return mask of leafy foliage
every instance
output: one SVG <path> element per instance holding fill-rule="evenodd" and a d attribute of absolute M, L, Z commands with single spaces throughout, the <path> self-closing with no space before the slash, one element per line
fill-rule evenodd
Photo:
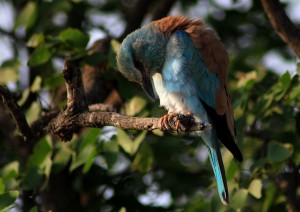
<path fill-rule="evenodd" d="M 235 0 L 233 8 L 225 8 L 216 1 L 198 1 L 197 7 L 205 5 L 208 9 L 204 20 L 217 31 L 228 50 L 230 58 L 229 90 L 232 95 L 234 112 L 237 126 L 238 144 L 246 160 L 239 165 L 228 151 L 223 151 L 223 157 L 228 183 L 231 202 L 228 208 L 222 205 L 217 194 L 216 185 L 203 142 L 185 135 L 172 135 L 156 131 L 150 132 L 127 131 L 110 127 L 104 127 L 100 129 L 80 129 L 70 142 L 63 143 L 48 135 L 33 142 L 22 143 L 16 133 L 16 129 L 10 117 L 0 104 L 0 156 L 0 210 L 5 211 L 13 207 L 21 208 L 25 211 L 55 210 L 50 205 L 55 205 L 58 211 L 140 211 L 278 211 L 287 210 L 287 196 L 280 184 L 280 180 L 287 176 L 292 176 L 295 169 L 299 179 L 300 149 L 300 115 L 299 108 L 300 82 L 298 74 L 291 74 L 290 69 L 281 75 L 275 73 L 261 65 L 262 58 L 270 49 L 278 51 L 284 58 L 291 58 L 292 54 L 275 34 L 264 15 L 259 1 L 253 1 L 250 6 L 240 5 Z M 149 101 L 141 89 L 136 85 L 124 79 L 116 70 L 115 56 L 120 44 L 117 37 L 88 46 L 90 38 L 88 34 L 93 28 L 102 29 L 104 34 L 112 34 L 107 26 L 100 21 L 94 21 L 99 14 L 107 13 L 125 21 L 130 9 L 120 1 L 74 1 L 63 0 L 59 1 L 12 1 L 12 5 L 17 13 L 13 29 L 10 33 L 16 40 L 14 57 L 2 63 L 0 67 L 0 84 L 15 88 L 11 90 L 25 114 L 28 122 L 32 123 L 48 112 L 65 106 L 64 86 L 61 71 L 61 60 L 67 57 L 75 60 L 82 69 L 88 102 L 107 102 L 111 94 L 115 92 L 119 97 L 119 111 L 126 115 L 159 117 L 166 112 L 157 103 Z M 197 1 L 180 1 L 179 7 L 184 13 L 194 6 Z M 24 62 L 24 58 L 19 57 L 18 45 L 22 45 L 28 53 L 28 60 Z M 27 63 L 29 83 L 24 82 L 22 63 Z M 293 194 L 299 199 L 299 180 Z M 153 1 L 153 8 L 161 1 Z M 107 23 L 112 19 L 102 16 Z M 118 13 L 125 15 L 123 20 Z"/>

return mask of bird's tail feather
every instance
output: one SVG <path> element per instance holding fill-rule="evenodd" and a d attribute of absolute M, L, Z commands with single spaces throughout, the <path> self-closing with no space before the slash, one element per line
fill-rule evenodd
<path fill-rule="evenodd" d="M 220 149 L 216 140 L 213 144 L 215 145 L 209 146 L 207 144 L 208 150 L 208 152 L 210 160 L 214 173 L 217 183 L 218 190 L 219 194 L 221 200 L 224 205 L 228 205 L 229 203 L 229 197 L 226 179 L 225 174 L 224 167 L 220 151 Z"/>

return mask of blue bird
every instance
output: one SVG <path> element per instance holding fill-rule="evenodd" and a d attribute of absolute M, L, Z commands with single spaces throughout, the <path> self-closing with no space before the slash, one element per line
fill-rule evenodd
<path fill-rule="evenodd" d="M 236 160 L 242 161 L 243 157 L 235 141 L 236 133 L 230 98 L 228 93 L 227 84 L 227 74 L 228 58 L 227 53 L 223 45 L 212 29 L 208 28 L 201 20 L 195 19 L 191 19 L 181 16 L 165 17 L 160 20 L 152 22 L 128 35 L 123 41 L 117 56 L 117 63 L 119 71 L 127 78 L 131 81 L 139 83 L 148 95 L 154 99 L 159 98 L 161 106 L 167 109 L 169 114 L 193 114 L 196 120 L 200 122 L 208 122 L 212 124 L 213 128 L 202 132 L 197 132 L 197 135 L 202 137 L 207 147 L 210 160 L 217 183 L 218 190 L 220 198 L 223 204 L 229 204 L 229 197 L 223 162 L 222 161 L 218 140 L 223 143 L 228 150 L 233 154 Z"/>

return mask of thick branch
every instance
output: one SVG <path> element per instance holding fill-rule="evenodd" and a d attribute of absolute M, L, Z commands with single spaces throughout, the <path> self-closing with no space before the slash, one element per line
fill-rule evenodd
<path fill-rule="evenodd" d="M 261 0 L 264 9 L 273 27 L 279 35 L 284 42 L 295 52 L 298 57 L 300 57 L 300 31 L 291 21 L 288 17 L 283 9 L 281 4 L 280 4 L 279 0 Z"/>
<path fill-rule="evenodd" d="M 9 91 L 4 88 L 5 87 L 0 86 L 0 97 L 2 97 L 2 100 L 4 104 L 12 116 L 15 122 L 19 132 L 22 136 L 25 141 L 34 137 L 34 134 L 28 124 L 24 114 L 16 102 L 11 95 Z"/>
<path fill-rule="evenodd" d="M 161 123 L 161 118 L 148 118 L 136 117 L 124 116 L 114 112 L 86 112 L 80 113 L 72 116 L 68 116 L 63 112 L 48 125 L 48 131 L 58 136 L 62 140 L 67 141 L 72 138 L 72 133 L 78 129 L 82 127 L 89 127 L 100 128 L 104 126 L 112 126 L 119 127 L 123 129 L 132 130 L 147 130 L 149 131 L 157 129 L 162 131 L 165 130 Z M 188 116 L 180 116 L 181 129 L 187 132 L 196 131 L 211 130 L 211 125 L 207 123 L 197 123 L 192 119 Z M 171 126 L 172 130 L 176 132 L 176 123 L 174 122 Z"/>

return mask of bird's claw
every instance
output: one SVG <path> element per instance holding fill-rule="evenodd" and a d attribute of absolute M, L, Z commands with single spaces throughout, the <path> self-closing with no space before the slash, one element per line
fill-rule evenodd
<path fill-rule="evenodd" d="M 186 127 L 185 127 L 187 123 L 183 122 L 183 119 L 191 118 L 194 119 L 193 116 L 193 114 L 189 113 L 184 115 L 180 114 L 170 113 L 171 114 L 167 114 L 162 117 L 160 122 L 161 122 L 162 129 L 167 131 L 170 133 L 172 133 L 176 131 L 178 134 L 186 131 Z"/>

